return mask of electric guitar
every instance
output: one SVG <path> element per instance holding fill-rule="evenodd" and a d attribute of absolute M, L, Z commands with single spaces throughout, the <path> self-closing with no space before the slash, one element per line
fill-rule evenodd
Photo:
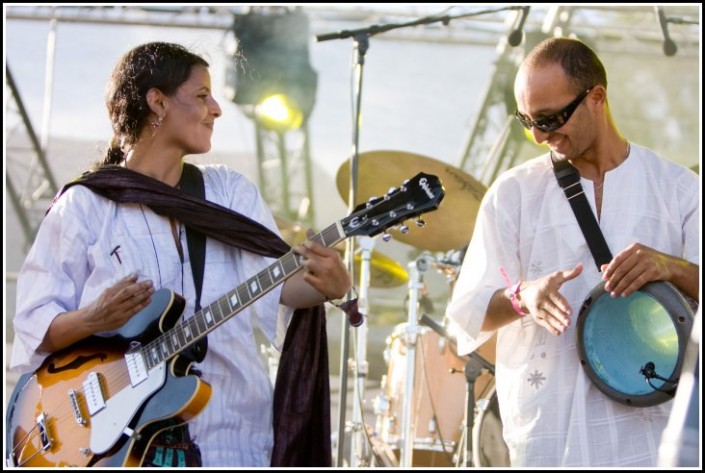
<path fill-rule="evenodd" d="M 212 387 L 191 370 L 191 362 L 179 354 L 302 268 L 301 256 L 291 250 L 274 263 L 190 317 L 179 321 L 185 305 L 183 297 L 167 289 L 156 290 L 148 306 L 133 317 L 115 336 L 108 338 L 92 336 L 47 357 L 37 370 L 20 378 L 10 398 L 6 419 L 6 462 L 7 466 L 50 467 L 54 466 L 103 467 L 141 466 L 150 441 L 164 428 L 165 420 L 187 421 L 200 413 L 209 401 Z M 384 196 L 360 205 L 347 217 L 331 225 L 311 239 L 329 247 L 351 236 L 373 236 L 408 219 L 437 209 L 446 192 L 437 176 L 420 173 Z"/>

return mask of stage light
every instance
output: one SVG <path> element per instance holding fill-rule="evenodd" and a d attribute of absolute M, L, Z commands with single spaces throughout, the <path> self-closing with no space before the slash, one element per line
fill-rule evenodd
<path fill-rule="evenodd" d="M 302 125 L 304 116 L 302 110 L 294 100 L 283 94 L 275 94 L 264 98 L 255 107 L 255 117 L 260 123 L 265 128 L 273 131 L 282 132 L 298 129 Z"/>
<path fill-rule="evenodd" d="M 236 63 L 229 78 L 233 83 L 231 87 L 234 91 L 232 99 L 236 104 L 240 105 L 256 119 L 263 119 L 262 125 L 278 130 L 299 128 L 307 121 L 314 106 L 317 83 L 317 75 L 309 63 L 309 19 L 300 8 L 284 9 L 267 9 L 265 14 L 255 10 L 245 15 L 236 15 L 233 29 L 237 42 L 238 54 L 232 59 Z M 289 109 L 288 125 L 284 125 L 277 120 L 272 121 L 266 111 L 271 107 L 278 109 L 282 115 L 284 109 Z M 273 96 L 279 96 L 280 105 L 264 104 L 264 101 Z"/>

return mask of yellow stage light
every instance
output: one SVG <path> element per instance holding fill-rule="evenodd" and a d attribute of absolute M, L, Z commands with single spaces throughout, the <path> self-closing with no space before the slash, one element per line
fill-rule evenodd
<path fill-rule="evenodd" d="M 279 132 L 284 132 L 297 129 L 303 124 L 303 113 L 297 103 L 284 94 L 275 94 L 264 98 L 255 106 L 255 116 L 262 126 L 267 129 Z"/>

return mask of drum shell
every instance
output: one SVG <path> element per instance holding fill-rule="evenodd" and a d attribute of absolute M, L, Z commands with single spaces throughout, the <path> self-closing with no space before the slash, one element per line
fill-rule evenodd
<path fill-rule="evenodd" d="M 412 466 L 434 466 L 438 467 L 453 466 L 453 453 L 457 450 L 465 420 L 467 382 L 463 371 L 467 358 L 458 356 L 448 340 L 427 327 L 417 327 L 418 333 L 415 351 L 414 380 L 410 414 L 413 442 Z M 379 412 L 376 425 L 379 438 L 399 454 L 403 437 L 402 424 L 406 385 L 407 361 L 406 324 L 399 324 L 388 339 L 385 354 L 388 370 L 382 381 L 383 394 L 385 407 Z M 493 376 L 484 371 L 475 382 L 475 399 L 487 394 L 493 384 Z M 493 340 L 482 346 L 482 352 L 493 361 L 495 346 Z"/>

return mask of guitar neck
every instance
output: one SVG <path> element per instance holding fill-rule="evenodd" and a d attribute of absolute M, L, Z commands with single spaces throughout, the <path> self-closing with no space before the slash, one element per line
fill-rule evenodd
<path fill-rule="evenodd" d="M 260 298 L 301 269 L 302 265 L 302 257 L 290 250 L 275 262 L 206 307 L 198 311 L 152 341 L 139 348 L 142 352 L 142 358 L 146 361 L 148 370 L 170 358 L 197 341 Z M 336 222 L 310 239 L 323 245 L 330 247 L 345 239 L 346 235 L 340 222 Z"/>

